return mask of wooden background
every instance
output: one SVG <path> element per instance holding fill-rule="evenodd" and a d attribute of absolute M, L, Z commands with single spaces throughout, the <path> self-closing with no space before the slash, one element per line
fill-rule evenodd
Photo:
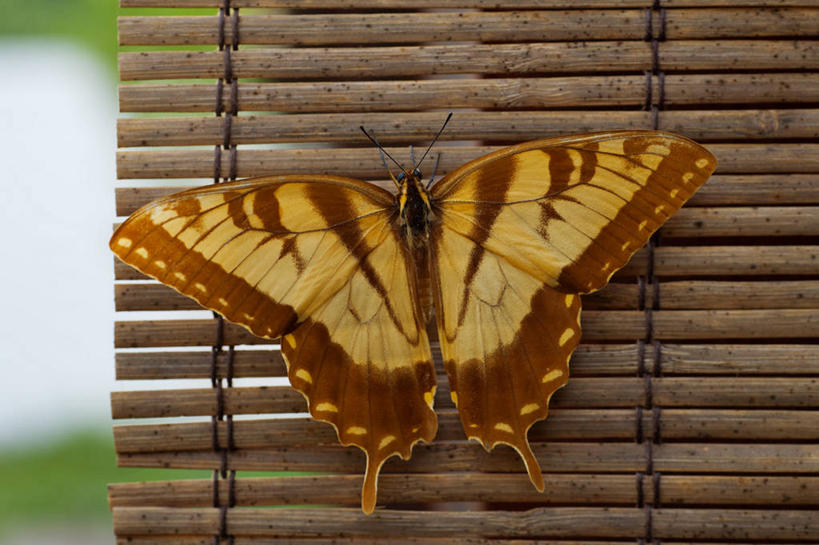
<path fill-rule="evenodd" d="M 439 146 L 442 173 L 498 146 L 547 136 L 621 128 L 664 128 L 699 140 L 716 154 L 721 166 L 704 188 L 663 229 L 657 243 L 640 251 L 607 289 L 584 299 L 583 342 L 573 358 L 571 383 L 553 397 L 553 414 L 528 434 L 545 475 L 546 493 L 534 491 L 515 452 L 503 446 L 489 454 L 464 438 L 443 377 L 435 402 L 441 425 L 435 443 L 416 446 L 411 462 L 388 461 L 379 483 L 379 511 L 367 517 L 358 508 L 364 460 L 361 450 L 338 446 L 331 426 L 306 419 L 303 397 L 283 384 L 284 365 L 275 345 L 212 317 L 143 319 L 146 310 L 196 310 L 196 303 L 116 262 L 116 372 L 119 380 L 197 379 L 200 387 L 180 389 L 176 382 L 112 394 L 115 443 L 120 466 L 214 469 L 213 479 L 109 485 L 117 542 L 142 545 L 219 543 L 492 543 L 591 545 L 620 542 L 819 543 L 819 100 L 819 7 L 814 0 L 415 0 L 232 0 L 225 10 L 222 0 L 120 0 L 123 7 L 206 7 L 211 16 L 130 16 L 119 18 L 119 43 L 131 46 L 212 46 L 132 49 L 121 54 L 119 144 L 116 216 L 126 216 L 150 200 L 185 186 L 263 174 L 333 173 L 384 183 L 384 167 L 357 127 L 371 127 L 400 161 L 434 134 L 448 111 L 456 112 Z M 300 476 L 243 476 L 250 471 L 309 472 Z M 322 508 L 257 509 L 306 504 Z"/>

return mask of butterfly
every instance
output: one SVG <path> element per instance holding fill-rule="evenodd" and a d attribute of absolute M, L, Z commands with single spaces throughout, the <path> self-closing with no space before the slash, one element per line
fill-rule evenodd
<path fill-rule="evenodd" d="M 581 295 L 601 289 L 652 234 L 702 186 L 717 166 L 712 153 L 687 138 L 660 131 L 615 131 L 524 142 L 477 158 L 452 171 L 433 184 L 425 184 L 418 165 L 392 176 L 396 193 L 357 179 L 327 175 L 280 175 L 230 182 L 181 192 L 150 203 L 133 213 L 115 232 L 109 246 L 120 259 L 261 337 L 279 338 L 291 385 L 305 396 L 311 417 L 332 424 L 342 445 L 355 445 L 366 453 L 367 463 L 362 489 L 362 510 L 370 514 L 376 505 L 377 477 L 384 461 L 396 454 L 407 460 L 416 442 L 433 440 L 438 426 L 433 406 L 437 380 L 426 325 L 434 317 L 453 402 L 458 409 L 465 434 L 490 450 L 499 443 L 511 446 L 521 456 L 533 486 L 543 492 L 543 477 L 526 435 L 531 425 L 547 417 L 550 397 L 569 380 L 569 359 L 580 339 Z"/>

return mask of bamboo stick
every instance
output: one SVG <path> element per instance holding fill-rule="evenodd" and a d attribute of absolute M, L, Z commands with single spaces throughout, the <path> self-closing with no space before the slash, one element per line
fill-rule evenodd
<path fill-rule="evenodd" d="M 640 71 L 651 70 L 653 59 L 650 43 L 639 41 L 605 42 L 558 42 L 515 44 L 473 44 L 361 48 L 241 49 L 231 53 L 232 75 L 238 78 L 269 78 L 282 80 L 391 78 L 439 74 L 525 74 Z M 819 70 L 819 53 L 816 41 L 728 40 L 681 40 L 662 43 L 659 49 L 659 64 L 665 71 L 786 70 Z M 174 79 L 218 78 L 225 75 L 224 54 L 220 51 L 153 51 L 119 53 L 120 80 L 124 81 Z"/>
<path fill-rule="evenodd" d="M 819 308 L 819 281 L 809 280 L 792 281 L 741 282 L 735 281 L 682 281 L 660 282 L 656 288 L 652 285 L 644 286 L 644 306 L 660 310 L 705 309 Z M 162 284 L 149 283 L 115 284 L 115 310 L 121 311 L 164 310 L 194 310 L 203 308 L 195 301 Z M 583 308 L 589 310 L 636 310 L 640 308 L 640 287 L 635 283 L 611 283 L 601 291 L 583 297 Z"/>
<path fill-rule="evenodd" d="M 667 473 L 811 474 L 819 473 L 819 446 L 811 444 L 765 443 L 757 441 L 752 443 L 662 443 L 651 448 L 653 471 Z M 504 473 L 522 473 L 523 469 L 519 456 L 510 448 L 501 446 L 488 453 L 476 444 L 435 442 L 416 445 L 410 463 L 394 458 L 384 464 L 383 473 L 499 472 Z M 648 449 L 644 444 L 625 442 L 593 442 L 583 443 L 558 442 L 554 443 L 534 443 L 532 447 L 541 467 L 548 472 L 640 472 L 646 470 Z M 312 446 L 281 449 L 240 449 L 229 452 L 229 468 L 241 471 L 288 471 L 360 473 L 365 470 L 365 457 L 361 451 L 353 447 L 329 446 Z M 222 453 L 215 451 L 176 451 L 155 453 L 118 454 L 118 465 L 122 467 L 159 467 L 197 469 L 220 469 Z"/>
<path fill-rule="evenodd" d="M 388 542 L 383 536 L 329 537 L 294 538 L 288 537 L 267 537 L 234 536 L 231 541 L 236 545 L 381 545 L 385 543 L 392 545 L 554 545 L 554 539 L 516 539 L 464 537 L 430 538 L 404 537 L 400 538 L 390 537 Z M 117 545 L 203 545 L 212 541 L 211 536 L 195 536 L 163 535 L 151 536 L 141 535 L 119 537 L 116 541 Z M 617 542 L 584 539 L 586 540 L 560 540 L 561 545 L 611 545 Z M 662 540 L 665 545 L 723 545 L 720 543 L 708 543 L 700 541 L 682 541 Z M 798 545 L 795 543 L 784 543 L 780 545 Z"/>
<path fill-rule="evenodd" d="M 630 537 L 638 535 L 642 526 L 644 515 L 641 509 L 576 507 L 572 508 L 557 508 L 544 507 L 525 512 L 459 512 L 379 511 L 371 515 L 365 515 L 358 509 L 315 509 L 281 510 L 273 513 L 252 509 L 230 509 L 228 524 L 232 535 L 274 536 L 287 535 L 371 535 L 444 537 L 449 535 L 526 537 L 534 535 L 558 537 Z M 113 510 L 114 530 L 118 535 L 133 534 L 165 534 L 174 532 L 184 534 L 218 534 L 219 522 L 219 509 L 121 507 Z"/>
<path fill-rule="evenodd" d="M 403 511 L 383 510 L 367 516 L 356 509 L 310 509 L 267 511 L 255 509 L 237 508 L 229 510 L 227 525 L 231 534 L 261 536 L 298 535 L 404 535 L 442 537 L 455 534 L 464 536 L 549 537 L 557 538 L 580 537 L 635 538 L 643 535 L 647 516 L 643 508 L 559 507 L 539 507 L 528 511 L 446 512 Z M 655 538 L 733 539 L 748 538 L 776 540 L 789 539 L 809 539 L 819 533 L 819 517 L 814 510 L 768 510 L 690 509 L 656 509 L 652 511 Z M 113 510 L 114 530 L 118 535 L 137 534 L 218 534 L 220 511 L 213 508 L 120 507 Z"/>
<path fill-rule="evenodd" d="M 473 41 L 488 42 L 575 41 L 590 40 L 640 40 L 647 34 L 644 9 L 598 10 L 573 10 L 491 11 L 376 13 L 256 15 L 238 17 L 238 32 L 242 44 L 315 46 L 357 43 L 380 44 Z M 731 8 L 674 9 L 667 12 L 665 38 L 669 40 L 730 38 L 814 36 L 816 11 L 812 9 L 780 8 L 776 10 Z M 118 22 L 119 44 L 123 46 L 148 45 L 216 45 L 219 40 L 217 16 L 183 16 L 167 17 L 155 16 L 119 17 Z M 232 25 L 224 25 L 224 42 L 233 43 Z M 413 32 L 399 32 L 400 28 L 412 28 Z"/>
<path fill-rule="evenodd" d="M 361 124 L 377 133 L 381 144 L 407 144 L 428 139 L 441 117 L 439 112 L 424 113 L 332 114 L 295 114 L 284 116 L 238 116 L 231 121 L 231 141 L 237 145 L 263 143 L 341 142 L 347 144 L 367 144 L 367 139 L 358 128 Z M 454 117 L 441 138 L 445 140 L 485 140 L 514 142 L 559 136 L 566 134 L 641 128 L 651 125 L 652 113 L 645 111 L 505 111 L 501 112 L 465 112 Z M 742 139 L 794 139 L 819 137 L 819 109 L 786 109 L 788 110 L 661 111 L 658 115 L 658 128 L 671 131 L 699 141 Z M 221 144 L 224 140 L 226 117 L 125 118 L 117 120 L 118 147 L 210 145 Z"/>
<path fill-rule="evenodd" d="M 730 276 L 815 275 L 819 261 L 819 246 L 804 245 L 800 246 L 660 246 L 654 250 L 654 271 L 656 276 L 665 277 Z M 637 252 L 626 266 L 613 277 L 617 280 L 621 280 L 647 274 L 648 254 L 647 250 L 643 249 Z M 115 258 L 114 267 L 116 280 L 146 280 L 146 276 Z"/>
<path fill-rule="evenodd" d="M 343 148 L 321 149 L 302 148 L 298 149 L 241 149 L 236 152 L 236 176 L 240 178 L 276 174 L 330 174 L 367 179 L 383 177 L 383 167 L 374 148 Z M 718 157 L 720 174 L 819 173 L 819 143 L 743 144 L 709 144 L 708 148 Z M 121 151 L 117 153 L 117 178 L 212 178 L 214 174 L 214 150 L 175 150 Z M 446 173 L 473 159 L 496 150 L 502 146 L 439 146 L 435 153 L 440 154 L 440 169 Z M 408 148 L 387 147 L 387 152 L 404 164 L 411 164 Z M 220 176 L 226 177 L 231 174 L 230 151 L 222 151 Z"/>
<path fill-rule="evenodd" d="M 810 338 L 819 336 L 819 317 L 813 309 L 768 309 L 762 310 L 694 310 L 658 311 L 653 313 L 653 337 L 666 340 L 729 339 L 742 339 Z M 215 340 L 216 320 L 181 320 L 116 321 L 115 326 L 115 348 L 142 347 L 197 346 L 211 346 Z M 592 311 L 583 313 L 583 336 L 585 340 L 627 340 L 646 338 L 647 329 L 645 313 L 641 311 Z M 270 344 L 275 341 L 256 337 L 240 326 L 228 323 L 224 327 L 224 345 L 259 344 Z"/>
<path fill-rule="evenodd" d="M 646 440 L 755 441 L 809 441 L 816 438 L 816 430 L 819 426 L 819 410 L 801 410 L 669 409 L 664 407 L 658 418 L 659 435 L 655 437 L 653 415 L 650 411 L 642 414 L 639 421 L 634 409 L 555 409 L 547 420 L 536 424 L 528 434 L 530 442 L 579 441 L 612 441 L 635 440 L 638 427 Z M 326 424 L 306 418 L 289 417 L 270 420 L 240 420 L 232 424 L 232 444 L 236 448 L 284 448 L 292 446 L 333 445 L 337 439 L 334 430 Z M 210 423 L 173 423 L 169 424 L 123 425 L 114 427 L 115 450 L 118 454 L 172 451 L 208 450 L 213 448 L 213 431 Z M 439 413 L 437 441 L 466 441 L 457 413 L 448 410 Z M 217 443 L 220 448 L 228 448 L 226 424 L 220 421 L 217 428 Z"/>
<path fill-rule="evenodd" d="M 659 371 L 666 375 L 779 375 L 819 375 L 819 345 L 785 344 L 781 345 L 745 344 L 681 344 L 661 343 L 657 345 L 660 360 Z M 210 377 L 211 351 L 148 352 L 118 352 L 116 356 L 116 380 L 148 380 Z M 640 356 L 638 344 L 582 344 L 576 350 L 571 359 L 571 377 L 637 375 Z M 233 371 L 232 376 L 239 378 L 248 377 L 286 377 L 285 364 L 278 350 L 253 350 L 237 349 L 234 354 Z M 228 354 L 226 350 L 217 355 L 216 377 L 226 377 Z M 643 357 L 646 369 L 654 366 L 654 347 L 649 347 Z"/>
<path fill-rule="evenodd" d="M 231 6 L 238 8 L 279 8 L 312 10 L 317 9 L 351 10 L 370 9 L 407 9 L 407 4 L 400 0 L 231 0 Z M 120 7 L 151 7 L 218 8 L 222 6 L 221 0 L 120 0 Z M 496 9 L 500 6 L 497 0 L 414 0 L 413 7 L 417 9 L 428 8 L 442 8 L 455 9 L 459 8 Z M 576 8 L 645 8 L 651 6 L 644 0 L 575 0 L 571 5 Z M 504 0 L 502 7 L 509 9 L 525 9 L 530 8 L 547 9 L 564 9 L 566 5 L 563 0 Z M 659 7 L 701 7 L 734 6 L 738 4 L 737 0 L 660 0 Z M 812 0 L 742 0 L 739 5 L 751 7 L 777 7 L 800 6 L 811 7 L 815 6 Z"/>
<path fill-rule="evenodd" d="M 542 493 L 535 491 L 525 475 L 482 474 L 473 473 L 468 476 L 447 474 L 413 475 L 385 474 L 379 480 L 379 501 L 386 505 L 445 501 L 522 502 L 538 504 L 586 505 L 590 504 L 633 505 L 638 501 L 634 475 L 612 474 L 545 474 L 546 491 Z M 658 499 L 665 507 L 683 505 L 691 506 L 706 505 L 812 506 L 819 502 L 819 476 L 738 476 L 662 475 L 659 498 L 655 498 L 651 479 L 644 479 L 642 490 L 645 503 L 655 503 Z M 355 505 L 360 501 L 361 475 L 323 475 L 319 476 L 300 476 L 236 478 L 234 493 L 237 506 L 291 505 L 325 503 Z M 209 507 L 213 506 L 214 486 L 211 479 L 110 484 L 108 489 L 110 507 Z M 222 480 L 218 483 L 220 500 L 225 503 L 229 497 L 228 483 Z"/>
<path fill-rule="evenodd" d="M 744 205 L 759 205 L 810 204 L 819 203 L 819 174 L 781 174 L 779 175 L 713 175 L 685 206 Z M 147 203 L 174 193 L 190 189 L 198 186 L 123 187 L 116 188 L 116 215 L 121 216 L 128 216 Z M 378 180 L 370 182 L 386 189 L 395 189 L 392 181 Z"/>
<path fill-rule="evenodd" d="M 634 377 L 600 378 L 581 377 L 572 379 L 568 385 L 555 394 L 551 406 L 558 409 L 573 408 L 616 408 L 645 406 L 649 386 L 653 402 L 656 406 L 681 408 L 700 407 L 767 408 L 819 408 L 819 399 L 815 394 L 819 382 L 818 378 L 709 377 L 706 381 L 699 377 Z M 111 392 L 112 415 L 114 419 L 217 415 L 218 407 L 217 391 L 211 388 Z M 266 386 L 262 387 L 238 387 L 226 388 L 223 393 L 223 410 L 227 414 L 306 413 L 306 403 L 301 395 L 286 386 Z M 449 397 L 448 384 L 440 383 L 435 399 L 436 406 L 449 409 L 454 407 Z"/>
<path fill-rule="evenodd" d="M 405 111 L 431 109 L 483 108 L 496 109 L 540 109 L 573 107 L 642 106 L 646 98 L 646 75 L 585 76 L 482 79 L 411 80 L 407 81 L 289 82 L 263 83 L 239 82 L 237 86 L 237 106 L 239 111 L 309 112 L 340 112 Z M 666 106 L 736 104 L 819 103 L 819 80 L 815 73 L 693 74 L 665 74 L 662 87 L 663 101 Z M 214 84 L 185 83 L 120 84 L 119 103 L 121 112 L 214 112 L 218 90 Z M 651 97 L 660 97 L 660 84 L 657 76 L 651 76 Z M 222 95 L 222 109 L 231 110 L 230 92 Z"/>

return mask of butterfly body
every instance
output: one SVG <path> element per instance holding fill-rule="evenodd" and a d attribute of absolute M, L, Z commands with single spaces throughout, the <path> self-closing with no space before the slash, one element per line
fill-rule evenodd
<path fill-rule="evenodd" d="M 527 142 L 491 153 L 453 170 L 427 190 L 417 169 L 398 174 L 396 194 L 359 180 L 325 175 L 270 176 L 186 191 L 148 204 L 125 221 L 111 239 L 111 249 L 124 261 L 262 337 L 279 338 L 291 385 L 305 396 L 311 416 L 333 425 L 342 444 L 359 446 L 368 456 L 362 492 L 362 510 L 370 513 L 375 507 L 378 472 L 392 455 L 408 459 L 415 442 L 432 440 L 438 427 L 433 405 L 437 382 L 426 326 L 433 310 L 452 400 L 459 412 L 465 435 L 490 449 L 499 443 L 511 446 L 521 455 L 532 482 L 541 491 L 544 487 L 537 458 L 526 437 L 530 426 L 547 417 L 550 397 L 569 380 L 569 359 L 580 338 L 580 294 L 598 290 L 706 180 L 717 164 L 708 150 L 685 138 L 659 131 L 617 131 Z"/>
<path fill-rule="evenodd" d="M 429 194 L 423 183 L 420 171 L 416 169 L 412 172 L 403 171 L 398 178 L 398 189 L 397 202 L 401 227 L 409 247 L 414 248 L 425 247 L 429 237 L 430 223 L 433 219 L 432 206 Z"/>

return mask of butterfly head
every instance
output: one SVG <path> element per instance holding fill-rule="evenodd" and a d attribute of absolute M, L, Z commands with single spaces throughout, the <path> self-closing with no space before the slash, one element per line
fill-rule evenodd
<path fill-rule="evenodd" d="M 408 242 L 411 247 L 423 246 L 428 239 L 431 208 L 430 199 L 422 179 L 422 174 L 418 168 L 414 168 L 412 172 L 405 170 L 398 174 L 395 180 L 398 185 L 397 203 L 399 214 L 399 224 Z"/>

